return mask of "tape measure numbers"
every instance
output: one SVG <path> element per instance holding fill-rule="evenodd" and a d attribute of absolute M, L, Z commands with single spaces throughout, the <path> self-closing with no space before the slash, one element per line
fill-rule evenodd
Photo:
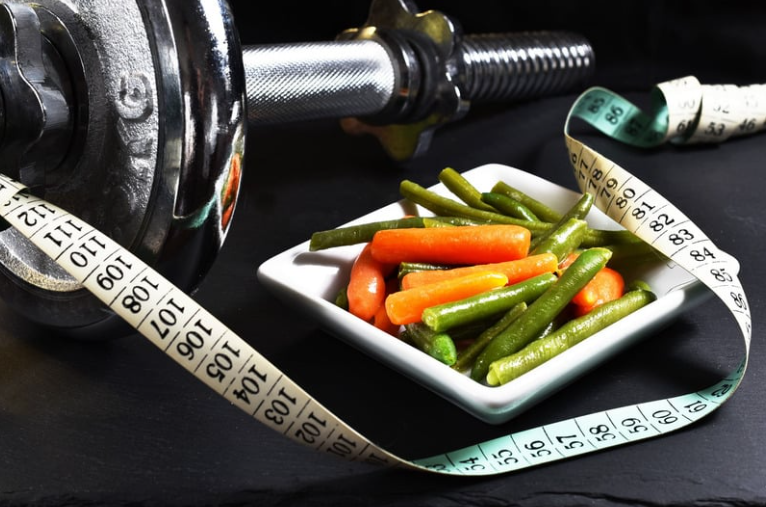
<path fill-rule="evenodd" d="M 732 395 L 743 378 L 747 364 L 747 353 L 738 369 L 711 387 L 695 393 L 603 411 L 519 432 L 462 449 L 419 460 L 405 461 L 374 444 L 327 410 L 248 344 L 198 304 L 131 253 L 83 221 L 52 204 L 26 193 L 23 185 L 0 174 L 0 215 L 157 347 L 229 401 L 269 427 L 302 444 L 345 459 L 459 475 L 486 475 L 503 473 L 668 433 L 710 414 Z M 566 142 L 581 190 L 594 193 L 597 207 L 699 278 L 721 298 L 738 322 L 749 352 L 751 324 L 747 299 L 736 275 L 735 261 L 719 249 L 688 218 L 646 184 L 566 134 Z M 579 116 L 614 133 L 628 132 L 628 139 L 654 139 L 663 128 L 662 140 L 666 140 L 669 122 L 643 115 L 634 108 L 629 115 L 627 101 L 597 88 L 581 96 L 569 117 Z M 641 118 L 642 131 L 632 134 L 630 119 Z M 686 100 L 687 94 L 673 95 L 678 101 Z M 763 128 L 763 117 L 754 119 Z M 678 118 L 674 112 L 666 117 Z"/>

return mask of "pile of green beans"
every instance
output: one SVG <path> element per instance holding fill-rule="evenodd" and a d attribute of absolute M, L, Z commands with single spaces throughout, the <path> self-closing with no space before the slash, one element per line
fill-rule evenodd
<path fill-rule="evenodd" d="M 456 370 L 469 373 L 471 378 L 493 386 L 509 382 L 654 300 L 654 296 L 645 284 L 637 282 L 620 298 L 600 306 L 583 316 L 573 319 L 568 317 L 567 308 L 572 298 L 604 267 L 613 263 L 627 265 L 662 260 L 652 247 L 625 230 L 608 231 L 591 228 L 585 220 L 595 199 L 586 193 L 563 215 L 505 182 L 497 182 L 489 192 L 481 192 L 456 171 L 448 167 L 439 173 L 439 179 L 458 200 L 442 196 L 408 180 L 401 181 L 400 192 L 403 197 L 434 213 L 435 217 L 412 217 L 383 221 L 319 232 L 312 236 L 309 247 L 312 251 L 370 241 L 377 230 L 396 228 L 437 227 L 499 223 L 525 226 L 531 233 L 530 255 L 551 252 L 562 262 L 574 251 L 579 254 L 570 267 L 459 301 L 431 307 L 423 312 L 422 322 L 406 325 L 400 335 L 402 339 Z M 398 268 L 400 277 L 408 272 L 426 269 L 448 269 L 452 267 L 405 263 Z"/>

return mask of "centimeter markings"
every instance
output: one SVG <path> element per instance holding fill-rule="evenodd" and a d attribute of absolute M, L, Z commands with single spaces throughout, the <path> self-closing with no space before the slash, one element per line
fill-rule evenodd
<path fill-rule="evenodd" d="M 615 408 L 537 427 L 436 456 L 412 461 L 404 460 L 373 444 L 318 403 L 249 345 L 180 290 L 119 245 L 78 218 L 45 201 L 24 192 L 25 186 L 0 174 L 0 215 L 155 345 L 223 397 L 264 424 L 298 442 L 341 458 L 389 466 L 398 466 L 456 475 L 487 475 L 505 473 L 656 436 L 684 427 L 714 411 L 734 393 L 746 370 L 751 332 L 750 315 L 746 297 L 736 274 L 736 261 L 718 248 L 687 217 L 645 183 L 566 134 L 566 143 L 580 188 L 595 195 L 597 207 L 703 281 L 723 300 L 738 322 L 745 338 L 746 354 L 739 367 L 716 384 L 704 390 L 667 399 Z M 570 117 L 576 115 L 596 124 L 603 113 L 604 131 L 617 138 L 631 137 L 644 146 L 673 136 L 659 132 L 685 129 L 648 117 L 619 97 L 599 88 L 585 93 L 573 107 Z M 676 91 L 697 80 L 671 84 L 667 95 L 680 105 L 692 101 Z M 673 113 L 670 107 L 669 118 L 689 122 L 688 115 Z M 753 97 L 763 95 L 762 106 L 766 107 L 766 95 L 756 88 Z M 763 121 L 755 114 L 753 122 Z M 749 119 L 739 125 L 751 125 Z M 750 105 L 759 102 L 751 97 Z"/>
<path fill-rule="evenodd" d="M 567 124 L 572 116 L 583 119 L 605 134 L 619 141 L 638 147 L 655 147 L 667 142 L 678 144 L 709 142 L 722 142 L 731 137 L 751 134 L 766 129 L 766 84 L 759 84 L 742 87 L 731 85 L 702 85 L 692 75 L 659 84 L 652 92 L 655 111 L 651 114 L 646 114 L 626 99 L 604 88 L 596 87 L 589 89 L 579 97 L 569 114 Z"/>
<path fill-rule="evenodd" d="M 387 465 L 401 464 L 400 460 L 374 445 L 333 415 L 283 374 L 248 344 L 176 287 L 132 254 L 78 218 L 51 204 L 23 192 L 25 186 L 0 174 L 0 215 L 138 331 L 173 359 L 229 401 L 261 422 L 297 441 L 343 458 Z"/>
<path fill-rule="evenodd" d="M 582 191 L 592 193 L 596 199 L 594 204 L 610 217 L 667 256 L 699 279 L 721 298 L 740 324 L 746 343 L 749 347 L 751 331 L 751 321 L 746 297 L 736 274 L 737 268 L 735 262 L 729 255 L 722 251 L 684 214 L 642 181 L 573 138 L 567 136 L 567 143 L 577 180 Z"/>

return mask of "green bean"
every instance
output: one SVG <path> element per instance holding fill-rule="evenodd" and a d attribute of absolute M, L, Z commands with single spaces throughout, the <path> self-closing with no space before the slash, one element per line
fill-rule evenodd
<path fill-rule="evenodd" d="M 530 255 L 540 254 L 548 252 L 552 253 L 557 256 L 559 262 L 563 261 L 568 255 L 579 247 L 587 230 L 587 222 L 577 218 L 571 218 L 565 222 L 542 241 L 530 252 Z"/>
<path fill-rule="evenodd" d="M 493 361 L 516 352 L 522 348 L 539 334 L 565 307 L 576 293 L 593 278 L 598 271 L 605 266 L 612 254 L 609 250 L 601 248 L 592 248 L 582 252 L 572 264 L 566 269 L 555 283 L 530 305 L 529 309 L 524 313 L 489 344 L 475 361 L 471 374 L 472 379 L 480 381 L 485 378 L 490 365 Z"/>
<path fill-rule="evenodd" d="M 532 239 L 530 246 L 530 250 L 534 250 L 537 246 L 537 245 L 546 240 L 549 236 L 553 234 L 566 223 L 573 218 L 584 220 L 591 208 L 595 198 L 592 194 L 584 193 L 578 200 L 562 217 L 552 228 Z"/>
<path fill-rule="evenodd" d="M 410 334 L 405 327 L 399 334 L 398 337 L 400 340 L 409 345 L 415 347 L 415 345 Z"/>
<path fill-rule="evenodd" d="M 532 341 L 536 341 L 541 339 L 549 335 L 558 329 L 562 324 L 572 319 L 571 312 L 563 311 L 553 319 L 551 321 Z"/>
<path fill-rule="evenodd" d="M 422 217 L 421 223 L 424 228 L 432 228 L 449 227 L 453 227 L 456 225 L 449 221 L 443 220 L 439 220 L 435 218 L 429 217 Z"/>
<path fill-rule="evenodd" d="M 438 178 L 442 184 L 446 187 L 457 197 L 467 205 L 477 209 L 492 212 L 496 211 L 494 207 L 483 202 L 481 197 L 481 193 L 464 177 L 454 169 L 447 167 L 439 173 Z"/>
<path fill-rule="evenodd" d="M 420 322 L 406 325 L 405 328 L 409 338 L 415 346 L 415 347 L 445 364 L 450 365 L 454 364 L 457 357 L 457 353 L 454 341 L 447 333 L 436 333 Z"/>
<path fill-rule="evenodd" d="M 508 216 L 531 221 L 540 221 L 538 217 L 526 206 L 520 202 L 503 194 L 492 192 L 486 192 L 481 194 L 481 200 L 498 211 Z"/>
<path fill-rule="evenodd" d="M 453 369 L 461 372 L 470 368 L 475 359 L 487 345 L 493 339 L 517 318 L 520 314 L 526 310 L 528 305 L 523 301 L 513 307 L 508 311 L 494 324 L 486 329 L 480 334 L 476 338 L 470 345 L 458 353 L 456 362 L 452 365 Z"/>
<path fill-rule="evenodd" d="M 659 252 L 649 243 L 642 242 L 640 243 L 632 243 L 609 245 L 603 246 L 614 252 L 609 262 L 609 267 L 623 269 L 654 262 L 665 262 L 669 259 Z"/>
<path fill-rule="evenodd" d="M 369 242 L 377 231 L 388 229 L 435 227 L 470 225 L 476 225 L 477 222 L 461 217 L 444 216 L 426 217 L 415 216 L 410 217 L 372 222 L 317 232 L 312 234 L 309 246 L 309 251 L 316 251 L 334 247 Z"/>
<path fill-rule="evenodd" d="M 626 230 L 611 230 L 589 229 L 586 233 L 581 246 L 584 248 L 601 247 L 618 244 L 638 244 L 644 242 L 634 234 Z"/>
<path fill-rule="evenodd" d="M 485 222 L 482 222 L 463 217 L 445 216 L 434 216 L 430 217 L 422 217 L 424 227 L 458 226 L 474 225 L 478 225 Z"/>
<path fill-rule="evenodd" d="M 399 264 L 398 273 L 398 278 L 402 278 L 407 274 L 412 272 L 427 271 L 443 270 L 450 269 L 455 266 L 442 265 L 418 262 L 403 262 Z"/>
<path fill-rule="evenodd" d="M 335 305 L 347 311 L 349 307 L 347 290 L 346 286 L 340 288 L 337 294 L 334 301 Z"/>
<path fill-rule="evenodd" d="M 535 222 L 508 217 L 499 213 L 479 210 L 463 204 L 446 197 L 441 196 L 409 180 L 403 180 L 400 184 L 400 192 L 402 196 L 440 216 L 452 216 L 463 217 L 481 221 L 485 223 L 498 223 L 518 225 L 529 229 L 533 234 L 542 232 L 550 228 L 550 224 L 541 222 Z"/>
<path fill-rule="evenodd" d="M 375 232 L 386 229 L 423 227 L 423 217 L 408 217 L 406 218 L 380 221 L 328 230 L 315 232 L 310 239 L 309 250 L 315 251 L 333 247 L 342 246 L 366 242 L 370 241 Z"/>
<path fill-rule="evenodd" d="M 625 294 L 619 299 L 603 304 L 585 315 L 567 322 L 555 332 L 543 338 L 532 342 L 518 352 L 494 361 L 490 365 L 486 380 L 489 385 L 498 385 L 507 383 L 538 366 L 553 357 L 559 354 L 654 300 L 655 296 L 650 292 L 643 290 L 635 290 Z"/>
<path fill-rule="evenodd" d="M 510 286 L 499 288 L 457 301 L 427 308 L 422 312 L 422 321 L 433 330 L 439 332 L 487 318 L 493 315 L 502 313 L 521 302 L 529 302 L 537 298 L 556 282 L 556 275 L 549 272 Z"/>
<path fill-rule="evenodd" d="M 505 195 L 520 202 L 530 209 L 541 221 L 554 223 L 560 220 L 562 216 L 560 213 L 552 209 L 543 203 L 537 200 L 525 193 L 512 187 L 503 181 L 499 181 L 492 187 L 491 191 L 497 193 Z"/>
<path fill-rule="evenodd" d="M 453 340 L 457 343 L 463 341 L 469 341 L 473 342 L 477 337 L 487 329 L 497 323 L 502 317 L 502 315 L 492 315 L 491 317 L 477 321 L 471 322 L 461 326 L 457 326 L 449 329 L 448 333 Z"/>
<path fill-rule="evenodd" d="M 651 288 L 648 283 L 640 279 L 636 279 L 628 283 L 625 288 L 625 293 L 637 290 L 642 290 L 646 292 L 652 292 Z"/>

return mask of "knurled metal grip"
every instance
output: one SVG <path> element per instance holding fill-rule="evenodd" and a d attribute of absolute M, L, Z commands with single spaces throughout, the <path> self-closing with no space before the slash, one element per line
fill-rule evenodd
<path fill-rule="evenodd" d="M 378 113 L 391 101 L 397 87 L 397 71 L 387 49 L 377 41 L 360 40 L 356 41 L 305 43 L 247 47 L 243 48 L 248 110 L 248 121 L 252 124 L 264 125 L 322 118 L 336 118 L 350 116 L 366 116 Z"/>
<path fill-rule="evenodd" d="M 525 34 L 517 36 L 463 36 L 456 22 L 436 11 L 419 12 L 409 0 L 373 0 L 367 21 L 360 27 L 342 32 L 336 41 L 241 48 L 230 9 L 225 0 L 8 0 L 0 1 L 0 147 L 1 171 L 27 184 L 32 192 L 82 218 L 131 251 L 187 293 L 195 289 L 212 264 L 226 236 L 237 200 L 247 124 L 261 125 L 322 118 L 341 118 L 345 131 L 374 133 L 393 159 L 405 160 L 426 150 L 435 129 L 464 115 L 472 102 L 524 98 L 559 92 L 581 85 L 593 70 L 593 52 L 586 40 L 574 34 Z M 102 336 L 120 320 L 14 229 L 0 231 L 0 298 L 34 321 L 82 336 Z"/>
<path fill-rule="evenodd" d="M 464 116 L 472 103 L 519 100 L 564 92 L 583 85 L 593 72 L 595 60 L 591 46 L 583 36 L 568 32 L 542 32 L 464 35 L 455 21 L 439 11 L 419 12 L 412 2 L 405 0 L 373 0 L 365 25 L 341 33 L 337 41 L 245 47 L 243 54 L 247 84 L 248 120 L 252 126 L 322 118 L 343 118 L 342 125 L 348 133 L 368 133 L 376 136 L 390 156 L 397 160 L 409 159 L 427 150 L 435 128 Z"/>

